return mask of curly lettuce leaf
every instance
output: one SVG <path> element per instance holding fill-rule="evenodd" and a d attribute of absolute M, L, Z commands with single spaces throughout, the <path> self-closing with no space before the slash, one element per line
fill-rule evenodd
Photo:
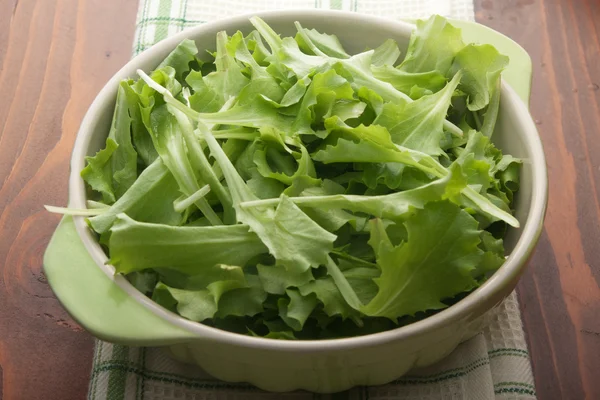
<path fill-rule="evenodd" d="M 286 324 L 295 331 L 301 331 L 306 321 L 318 304 L 317 298 L 312 292 L 306 296 L 302 295 L 297 289 L 288 289 L 286 291 L 287 297 L 281 298 L 278 301 L 278 307 L 279 315 Z"/>
<path fill-rule="evenodd" d="M 374 220 L 370 243 L 377 256 L 377 263 L 381 270 L 381 276 L 374 279 L 379 288 L 377 295 L 360 310 L 368 316 L 379 316 L 394 319 L 406 315 L 413 315 L 420 311 L 441 309 L 447 306 L 441 301 L 476 287 L 476 283 L 471 274 L 481 260 L 481 250 L 477 247 L 481 239 L 477 221 L 471 216 L 459 207 L 449 202 L 429 203 L 406 222 L 408 237 L 407 241 L 397 246 L 392 244 L 380 220 Z"/>
<path fill-rule="evenodd" d="M 451 70 L 454 74 L 462 70 L 462 76 L 459 88 L 468 95 L 467 106 L 469 110 L 474 111 L 480 110 L 486 107 L 489 103 L 498 87 L 501 73 L 508 64 L 509 60 L 507 56 L 501 55 L 493 46 L 485 44 L 483 45 L 469 44 L 459 51 L 454 59 Z"/>
<path fill-rule="evenodd" d="M 326 56 L 338 58 L 349 58 L 350 56 L 344 49 L 338 38 L 334 35 L 323 33 L 321 33 L 314 29 L 304 29 L 297 34 L 295 38 L 300 48 L 306 53 L 319 54 L 325 54 Z"/>
<path fill-rule="evenodd" d="M 438 15 L 433 15 L 427 21 L 417 20 L 416 25 L 416 29 L 412 32 L 405 58 L 398 68 L 401 71 L 412 73 L 418 73 L 436 71 L 446 77 L 456 55 L 465 45 L 463 41 L 460 29 L 453 26 L 444 18 Z"/>
<path fill-rule="evenodd" d="M 443 136 L 443 126 L 454 91 L 459 84 L 462 74 L 461 72 L 457 72 L 452 80 L 440 91 L 434 94 L 422 97 L 414 102 L 401 104 L 391 103 L 384 105 L 382 112 L 373 123 L 386 127 L 389 131 L 392 139 L 396 144 L 431 155 L 437 156 L 444 153 L 440 146 L 440 142 Z"/>
<path fill-rule="evenodd" d="M 387 39 L 386 41 L 375 49 L 372 58 L 372 67 L 393 66 L 396 62 L 401 53 L 398 47 L 396 42 L 392 39 Z"/>
<path fill-rule="evenodd" d="M 80 172 L 81 176 L 88 185 L 95 191 L 101 193 L 104 204 L 111 204 L 115 202 L 116 198 L 113 188 L 112 181 L 112 170 L 110 161 L 113 153 L 117 149 L 118 145 L 113 139 L 107 138 L 105 148 L 99 151 L 93 156 L 86 157 L 87 166 Z"/>
<path fill-rule="evenodd" d="M 340 316 L 344 319 L 349 318 L 360 324 L 360 313 L 349 305 L 345 300 L 331 277 L 322 278 L 316 279 L 298 288 L 300 293 L 303 296 L 309 296 L 311 293 L 315 295 L 319 301 L 323 306 L 323 310 L 328 317 Z"/>
<path fill-rule="evenodd" d="M 184 80 L 184 75 L 190 71 L 190 63 L 196 60 L 196 55 L 198 52 L 195 42 L 189 39 L 184 39 L 159 65 L 156 69 L 160 69 L 164 67 L 170 67 L 174 69 L 175 73 L 175 78 L 180 81 Z"/>
<path fill-rule="evenodd" d="M 313 275 L 310 269 L 302 272 L 297 272 L 288 270 L 279 266 L 270 266 L 258 264 L 257 267 L 258 275 L 264 289 L 267 293 L 283 295 L 289 287 L 299 287 L 307 284 L 314 279 Z"/>
<path fill-rule="evenodd" d="M 437 71 L 433 71 L 417 73 L 411 73 L 400 70 L 389 65 L 372 65 L 371 68 L 374 76 L 378 79 L 391 84 L 395 88 L 413 98 L 410 94 L 417 88 L 424 90 L 428 90 L 432 92 L 436 92 L 443 88 L 447 81 L 444 75 L 441 74 Z"/>

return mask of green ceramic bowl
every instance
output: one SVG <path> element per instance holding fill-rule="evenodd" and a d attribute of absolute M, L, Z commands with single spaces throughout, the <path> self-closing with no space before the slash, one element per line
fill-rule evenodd
<path fill-rule="evenodd" d="M 113 267 L 106 264 L 107 258 L 82 217 L 65 217 L 59 226 L 46 252 L 44 261 L 47 277 L 58 298 L 74 318 L 96 337 L 108 341 L 133 345 L 170 345 L 171 353 L 178 359 L 197 364 L 216 377 L 228 381 L 246 381 L 266 390 L 277 391 L 304 389 L 319 392 L 336 392 L 358 385 L 377 385 L 396 379 L 411 369 L 432 364 L 449 354 L 459 343 L 479 332 L 483 314 L 503 300 L 514 288 L 541 233 L 547 200 L 547 181 L 545 161 L 541 142 L 527 107 L 532 64 L 523 49 L 509 39 L 489 29 L 473 23 L 455 22 L 462 27 L 466 41 L 492 44 L 512 59 L 504 77 L 500 113 L 494 141 L 504 151 L 524 160 L 520 190 L 516 199 L 516 216 L 521 224 L 521 229 L 508 231 L 505 243 L 509 256 L 506 263 L 481 287 L 453 306 L 419 322 L 390 331 L 354 338 L 317 341 L 283 341 L 252 337 L 222 331 L 187 320 L 158 306 L 135 289 L 120 275 L 115 276 Z M 194 39 L 199 49 L 212 49 L 217 31 L 252 30 L 247 15 L 201 25 L 165 40 L 133 59 L 112 78 L 97 96 L 82 122 L 72 154 L 69 187 L 69 207 L 86 207 L 86 189 L 79 173 L 85 164 L 84 156 L 95 154 L 104 144 L 111 120 L 119 80 L 136 76 L 135 69 L 150 71 L 184 38 Z M 350 52 L 360 52 L 366 47 L 374 47 L 389 38 L 396 39 L 401 49 L 406 48 L 413 25 L 405 23 L 353 13 L 312 10 L 258 13 L 277 31 L 290 36 L 294 31 L 293 21 L 299 20 L 303 26 L 335 34 Z"/>

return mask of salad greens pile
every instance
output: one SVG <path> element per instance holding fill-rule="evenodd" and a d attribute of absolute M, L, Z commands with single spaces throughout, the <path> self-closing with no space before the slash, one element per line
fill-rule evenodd
<path fill-rule="evenodd" d="M 490 45 L 463 44 L 460 31 L 438 15 L 417 23 L 404 59 L 398 63 L 400 52 L 393 39 L 357 55 L 348 55 L 336 37 L 297 25 L 296 37 L 281 37 L 258 17 L 250 19 L 255 28 L 250 34 L 218 32 L 210 61 L 203 61 L 193 41 L 184 40 L 150 75 L 138 70 L 140 79 L 121 81 L 106 147 L 89 159 L 80 174 L 90 187 L 88 223 L 97 234 L 114 268 L 154 301 L 188 319 L 230 331 L 276 339 L 312 339 L 354 336 L 386 330 L 421 319 L 452 304 L 480 285 L 504 262 L 503 236 L 507 225 L 519 227 L 510 210 L 514 192 L 518 190 L 520 161 L 499 151 L 490 140 L 498 116 L 500 75 L 509 60 Z"/>

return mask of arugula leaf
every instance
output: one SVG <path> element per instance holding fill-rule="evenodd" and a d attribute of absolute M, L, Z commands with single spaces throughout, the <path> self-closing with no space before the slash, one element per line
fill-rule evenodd
<path fill-rule="evenodd" d="M 213 317 L 217 310 L 217 305 L 211 293 L 206 290 L 192 291 L 173 288 L 169 287 L 163 283 L 159 282 L 154 290 L 153 300 L 164 307 L 173 311 L 177 311 L 180 315 L 190 320 L 200 322 Z"/>
<path fill-rule="evenodd" d="M 217 49 L 215 61 L 216 71 L 212 72 L 205 76 L 199 72 L 193 71 L 186 77 L 186 81 L 193 89 L 194 93 L 190 98 L 190 104 L 194 110 L 203 113 L 211 113 L 219 111 L 230 98 L 236 96 L 249 84 L 250 80 L 243 74 L 240 66 L 232 55 L 227 50 L 228 39 L 225 32 L 219 32 L 217 35 Z"/>
<path fill-rule="evenodd" d="M 246 284 L 243 270 L 240 266 L 235 266 L 222 264 L 216 264 L 214 266 L 203 268 L 201 272 L 191 275 L 186 274 L 174 269 L 160 268 L 156 269 L 162 282 L 169 286 L 180 289 L 193 290 L 191 291 L 206 289 L 210 289 L 211 285 L 216 282 L 227 282 L 232 281 L 241 282 L 244 287 Z"/>
<path fill-rule="evenodd" d="M 366 123 L 362 120 L 361 122 L 366 125 L 370 125 L 375 118 L 380 114 L 383 108 L 383 98 L 374 91 L 365 87 L 361 87 L 357 93 L 359 98 L 364 101 L 367 105 L 373 112 L 373 118 Z M 364 119 L 364 113 L 363 116 Z"/>
<path fill-rule="evenodd" d="M 423 158 L 428 161 L 426 154 L 413 152 L 406 148 L 402 148 L 393 143 L 390 134 L 385 127 L 374 125 L 367 126 L 361 125 L 353 128 L 345 124 L 338 117 L 332 117 L 326 120 L 325 125 L 328 130 L 341 133 L 347 135 L 351 140 L 340 138 L 335 145 L 329 145 L 312 156 L 314 160 L 326 163 L 349 162 L 372 162 L 376 160 L 380 162 L 399 162 L 420 169 L 426 173 L 435 174 L 435 169 L 421 162 Z"/>
<path fill-rule="evenodd" d="M 327 163 L 344 162 L 372 162 L 376 160 L 380 162 L 399 162 L 416 168 L 435 177 L 444 177 L 450 172 L 436 160 L 424 153 L 393 144 L 389 134 L 386 129 L 377 125 L 372 125 L 368 127 L 362 126 L 351 128 L 337 120 L 333 119 L 326 120 L 326 126 L 329 125 L 329 129 L 343 132 L 358 140 L 358 143 L 351 140 L 339 139 L 335 146 L 328 146 L 325 150 L 321 150 L 314 155 L 313 159 Z M 508 212 L 499 208 L 488 199 L 480 194 L 468 185 L 462 192 L 470 207 L 475 208 L 490 217 L 504 221 L 515 227 L 519 227 L 519 222 Z"/>
<path fill-rule="evenodd" d="M 257 97 L 251 96 L 254 100 L 246 102 L 244 105 L 237 105 L 228 110 L 211 113 L 201 113 L 196 117 L 204 123 L 213 124 L 223 124 L 235 126 L 242 126 L 254 128 L 270 127 L 276 129 L 286 132 L 292 132 L 293 119 L 279 113 L 275 107 L 261 97 Z M 250 96 L 250 92 L 246 92 L 245 95 Z M 254 92 L 255 95 L 261 92 Z"/>
<path fill-rule="evenodd" d="M 312 207 L 308 204 L 304 207 L 296 202 L 300 206 L 303 211 L 320 225 L 331 232 L 336 232 L 346 224 L 350 223 L 355 229 L 359 230 L 365 225 L 366 221 L 365 217 L 358 216 L 345 211 L 340 208 L 318 207 Z M 344 192 L 344 188 L 332 181 L 326 180 L 321 182 L 307 179 L 303 179 L 301 184 L 303 187 L 298 186 L 297 194 L 305 198 L 338 195 Z M 301 183 L 298 179 L 295 184 Z M 291 195 L 291 190 L 286 194 Z M 287 189 L 292 189 L 293 185 Z M 293 201 L 295 199 L 289 198 Z"/>
<path fill-rule="evenodd" d="M 249 85 L 255 87 L 251 90 L 257 91 L 256 88 L 260 88 L 261 95 L 273 100 L 277 102 L 281 100 L 286 92 L 278 83 L 276 79 L 268 72 L 266 67 L 259 65 L 249 52 L 245 41 L 241 32 L 238 31 L 231 39 L 227 45 L 235 55 L 235 58 L 245 64 L 250 68 L 250 73 L 251 79 Z"/>
<path fill-rule="evenodd" d="M 217 85 L 216 79 L 212 77 L 208 79 L 208 84 L 200 71 L 191 71 L 186 78 L 186 83 L 193 89 L 194 93 L 189 98 L 190 107 L 195 111 L 200 112 L 211 113 L 219 111 L 226 101 L 224 92 L 218 90 L 217 86 L 224 86 L 222 85 Z"/>
<path fill-rule="evenodd" d="M 378 287 L 374 280 L 380 276 L 381 272 L 378 268 L 370 268 L 362 266 L 358 266 L 345 260 L 339 260 L 341 265 L 345 263 L 348 264 L 344 270 L 343 274 L 352 289 L 356 294 L 361 304 L 368 304 L 376 295 L 378 291 Z"/>
<path fill-rule="evenodd" d="M 233 212 L 231 196 L 221 183 L 219 178 L 209 162 L 196 136 L 193 131 L 193 127 L 188 118 L 180 111 L 167 104 L 167 109 L 175 118 L 180 126 L 188 154 L 191 166 L 198 174 L 202 181 L 207 183 L 218 198 L 222 206 L 228 222 L 233 220 Z M 206 213 L 205 209 L 201 209 L 202 206 L 206 207 L 199 198 L 192 203 L 199 203 L 200 208 L 213 225 L 214 216 Z M 189 200 L 203 189 L 199 189 L 191 195 L 186 193 Z"/>
<path fill-rule="evenodd" d="M 259 17 L 255 17 L 250 20 L 267 41 L 272 40 L 274 52 L 278 54 L 280 62 L 295 73 L 298 78 L 303 77 L 320 68 L 328 68 L 331 64 L 335 70 L 349 80 L 355 90 L 366 87 L 375 91 L 386 101 L 411 101 L 411 98 L 388 83 L 375 78 L 371 70 L 372 58 L 375 50 L 367 51 L 353 56 L 347 59 L 340 59 L 328 57 L 325 53 L 317 51 L 318 55 L 307 55 L 300 50 L 296 41 L 290 38 L 279 39 L 278 35 L 276 41 L 271 29 Z M 457 135 L 462 135 L 462 131 L 447 120 L 444 125 L 447 129 Z M 304 34 L 303 40 L 307 39 L 306 30 L 296 23 L 299 34 Z"/>

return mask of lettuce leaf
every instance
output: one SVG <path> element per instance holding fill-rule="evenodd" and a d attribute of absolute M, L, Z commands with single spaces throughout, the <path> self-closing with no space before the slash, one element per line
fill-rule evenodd
<path fill-rule="evenodd" d="M 379 316 L 395 319 L 404 315 L 413 315 L 420 311 L 441 309 L 446 307 L 442 300 L 471 289 L 477 285 L 470 273 L 481 259 L 481 252 L 478 248 L 480 237 L 477 221 L 466 212 L 450 202 L 439 202 L 426 205 L 423 210 L 417 211 L 413 217 L 406 222 L 408 240 L 397 247 L 392 244 L 380 220 L 375 220 L 372 227 L 370 243 L 377 256 L 377 263 L 381 270 L 381 276 L 374 279 L 379 288 L 377 295 L 360 310 L 368 316 Z"/>
<path fill-rule="evenodd" d="M 110 251 L 110 261 L 118 273 L 127 273 L 152 268 L 166 268 L 178 270 L 187 274 L 199 273 L 205 268 L 210 268 L 217 264 L 238 265 L 244 265 L 254 257 L 267 251 L 264 245 L 256 235 L 248 230 L 248 226 L 241 225 L 184 227 L 138 222 L 124 214 L 119 214 L 111 227 L 111 233 L 109 245 Z M 230 250 L 235 247 L 235 251 Z"/>

